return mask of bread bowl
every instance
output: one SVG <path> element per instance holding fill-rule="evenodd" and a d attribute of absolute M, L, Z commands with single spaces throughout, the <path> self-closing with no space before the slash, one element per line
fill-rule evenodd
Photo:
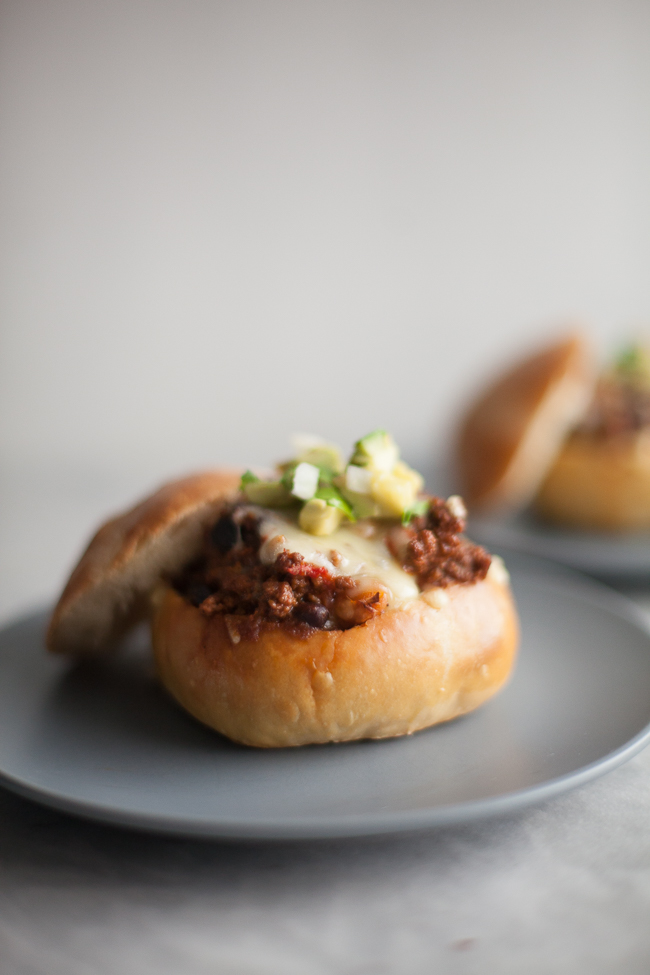
<path fill-rule="evenodd" d="M 550 469 L 534 501 L 534 510 L 544 520 L 568 527 L 613 531 L 650 529 L 650 431 L 640 431 L 627 437 L 601 439 L 578 431 L 567 439 Z"/>
<path fill-rule="evenodd" d="M 73 573 L 49 624 L 48 645 L 52 651 L 79 655 L 110 650 L 119 634 L 146 611 L 151 619 L 153 653 L 161 682 L 178 702 L 198 720 L 239 743 L 260 747 L 278 747 L 404 735 L 474 710 L 506 682 L 515 658 L 519 634 L 516 612 L 504 565 L 463 537 L 464 511 L 461 500 L 422 497 L 420 477 L 398 460 L 391 438 L 380 431 L 356 443 L 351 465 L 341 465 L 328 445 L 306 448 L 270 482 L 246 473 L 241 479 L 232 472 L 210 472 L 169 485 L 99 531 Z M 364 454 L 364 442 L 377 448 L 372 456 Z"/>
<path fill-rule="evenodd" d="M 597 378 L 594 355 L 583 335 L 571 335 L 540 350 L 507 370 L 473 401 L 460 426 L 456 451 L 459 488 L 476 514 L 514 514 L 527 506 L 543 520 L 567 527 L 613 531 L 650 529 L 650 353 L 640 345 L 630 347 Z"/>
<path fill-rule="evenodd" d="M 534 504 L 536 512 L 547 520 L 560 524 L 588 529 L 617 530 L 640 530 L 650 528 L 650 355 L 642 346 L 633 346 L 625 351 L 599 379 L 590 407 L 575 430 L 566 438 L 540 486 Z"/>

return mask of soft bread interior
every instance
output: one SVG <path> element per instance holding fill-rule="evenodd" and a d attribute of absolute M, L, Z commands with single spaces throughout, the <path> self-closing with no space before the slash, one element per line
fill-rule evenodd
<path fill-rule="evenodd" d="M 47 634 L 47 647 L 55 652 L 85 655 L 109 649 L 129 627 L 148 614 L 149 595 L 160 580 L 181 570 L 199 550 L 205 528 L 214 520 L 226 497 L 236 490 L 240 473 L 223 471 L 202 474 L 167 485 L 123 515 L 104 524 L 94 536 L 72 574 L 54 611 Z"/>

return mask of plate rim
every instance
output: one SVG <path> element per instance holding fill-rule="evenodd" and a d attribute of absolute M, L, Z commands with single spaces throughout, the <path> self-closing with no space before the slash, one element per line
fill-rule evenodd
<path fill-rule="evenodd" d="M 638 581 L 647 577 L 650 570 L 650 530 L 625 533 L 603 532 L 539 525 L 525 511 L 511 516 L 470 516 L 468 531 L 476 540 L 491 549 L 501 548 L 536 559 L 549 561 L 600 580 Z"/>
<path fill-rule="evenodd" d="M 583 785 L 625 763 L 650 743 L 650 721 L 637 734 L 617 748 L 592 762 L 564 774 L 524 788 L 484 798 L 395 813 L 355 813 L 324 817 L 312 816 L 293 819 L 273 818 L 241 820 L 175 817 L 130 811 L 103 804 L 63 796 L 52 789 L 36 786 L 0 768 L 0 785 L 20 796 L 60 812 L 102 824 L 160 835 L 209 840 L 282 842 L 343 839 L 411 833 L 483 820 L 513 813 Z M 648 637 L 650 653 L 650 622 L 635 603 L 615 590 L 565 565 L 509 547 L 504 550 L 523 562 L 526 573 L 542 576 L 548 585 L 559 587 L 558 576 L 568 578 L 584 599 L 595 600 L 615 616 L 633 625 Z M 7 621 L 0 627 L 1 634 L 48 612 L 41 606 Z"/>
<path fill-rule="evenodd" d="M 598 760 L 569 773 L 526 788 L 483 799 L 394 814 L 352 814 L 334 817 L 287 820 L 211 821 L 193 820 L 122 811 L 100 804 L 65 798 L 47 789 L 37 789 L 4 772 L 0 772 L 0 784 L 13 793 L 51 809 L 105 825 L 126 828 L 157 835 L 199 839 L 278 842 L 347 839 L 376 836 L 398 835 L 475 822 L 517 812 L 593 781 L 625 763 L 650 743 L 650 723 L 635 736 L 622 746 Z"/>

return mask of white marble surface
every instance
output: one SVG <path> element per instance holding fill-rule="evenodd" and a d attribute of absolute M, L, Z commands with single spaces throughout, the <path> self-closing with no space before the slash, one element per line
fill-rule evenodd
<path fill-rule="evenodd" d="M 426 975 L 432 972 L 593 975 L 645 975 L 650 966 L 650 752 L 646 750 L 624 766 L 585 787 L 511 817 L 408 837 L 339 842 L 266 845 L 223 844 L 163 838 L 96 825 L 58 814 L 0 790 L 0 971 L 5 975 L 339 975 Z M 136 472 L 110 476 L 76 470 L 33 468 L 3 468 L 0 543 L 4 620 L 51 595 L 93 519 L 127 499 L 144 479 Z M 635 594 L 642 605 L 650 602 L 642 589 Z"/>

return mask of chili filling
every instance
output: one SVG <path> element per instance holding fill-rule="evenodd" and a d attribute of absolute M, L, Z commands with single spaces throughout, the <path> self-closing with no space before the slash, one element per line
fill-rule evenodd
<path fill-rule="evenodd" d="M 577 430 L 576 434 L 605 438 L 611 438 L 634 433 L 650 425 L 650 391 L 614 377 L 607 377 L 598 383 L 590 409 L 585 420 Z"/>
<path fill-rule="evenodd" d="M 352 577 L 332 574 L 326 568 L 309 563 L 299 553 L 282 551 L 272 564 L 263 564 L 258 555 L 263 541 L 259 529 L 259 520 L 247 504 L 235 504 L 224 510 L 207 534 L 200 557 L 174 582 L 175 588 L 207 617 L 223 614 L 232 640 L 257 639 L 263 626 L 283 625 L 299 636 L 307 636 L 316 629 L 345 629 L 367 622 L 387 607 L 388 592 L 378 583 L 371 588 Z M 464 519 L 453 513 L 445 502 L 438 498 L 431 498 L 426 514 L 416 518 L 406 527 L 396 527 L 387 534 L 387 545 L 404 570 L 415 576 L 421 589 L 460 583 L 472 583 L 484 578 L 490 565 L 490 557 L 486 551 L 463 538 Z"/>
<path fill-rule="evenodd" d="M 470 584 L 485 578 L 491 563 L 491 557 L 486 550 L 463 537 L 465 526 L 465 516 L 453 511 L 450 505 L 440 498 L 432 497 L 426 514 L 413 519 L 408 527 L 402 530 L 406 534 L 400 538 L 401 544 L 391 546 L 396 557 L 405 570 L 414 574 L 421 590 L 460 583 Z"/>

